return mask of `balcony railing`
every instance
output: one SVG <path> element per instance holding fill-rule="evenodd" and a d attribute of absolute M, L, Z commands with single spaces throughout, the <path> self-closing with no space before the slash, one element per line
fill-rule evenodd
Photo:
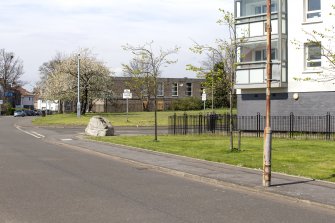
<path fill-rule="evenodd" d="M 241 63 L 237 66 L 236 75 L 236 88 L 254 88 L 265 87 L 266 81 L 266 64 L 263 60 L 262 62 L 249 62 Z M 274 61 L 272 65 L 272 79 L 273 87 L 281 87 L 283 83 L 287 82 L 286 81 L 286 68 L 283 68 L 281 63 L 277 62 L 279 61 Z"/>

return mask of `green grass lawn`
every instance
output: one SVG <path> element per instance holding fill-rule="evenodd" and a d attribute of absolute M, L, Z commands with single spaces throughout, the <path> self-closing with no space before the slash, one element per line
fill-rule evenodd
<path fill-rule="evenodd" d="M 241 151 L 229 152 L 229 138 L 221 135 L 200 135 L 174 136 L 159 136 L 159 142 L 153 142 L 153 136 L 120 136 L 95 138 L 93 139 L 114 143 L 123 144 L 153 150 L 187 156 L 211 161 L 220 162 L 253 168 L 262 168 L 263 138 L 242 137 L 242 146 Z M 285 139 L 273 138 L 272 167 L 273 171 L 335 182 L 335 141 Z M 45 117 L 39 117 L 33 120 L 33 123 L 37 125 L 53 125 L 72 126 L 77 125 L 84 126 L 88 124 L 90 118 L 94 115 L 100 115 L 106 117 L 115 126 L 154 126 L 154 112 L 132 112 L 128 114 L 128 123 L 126 113 L 105 113 L 101 114 L 91 113 L 77 118 L 75 113 L 65 114 L 49 115 Z M 168 126 L 168 116 L 174 115 L 175 111 L 169 111 L 165 112 L 158 112 L 158 126 Z M 187 114 L 196 114 L 203 113 L 203 111 L 188 111 Z M 227 110 L 216 110 L 217 114 L 227 112 Z M 178 110 L 177 115 L 185 113 Z M 205 112 L 211 112 L 210 109 Z"/>
<path fill-rule="evenodd" d="M 126 113 L 88 113 L 78 118 L 75 113 L 67 114 L 62 114 L 48 115 L 45 117 L 39 117 L 33 120 L 33 124 L 38 125 L 52 125 L 75 126 L 84 126 L 88 124 L 90 118 L 95 115 L 100 115 L 106 118 L 111 122 L 113 126 L 154 126 L 154 112 L 129 112 L 128 115 L 128 122 Z M 159 126 L 168 126 L 168 117 L 176 113 L 180 115 L 184 113 L 183 111 L 160 111 L 157 113 L 158 121 L 157 121 Z M 187 114 L 196 114 L 203 113 L 203 109 L 198 111 L 187 111 Z M 228 112 L 229 109 L 220 109 L 214 111 L 218 113 L 223 113 Z M 206 110 L 206 112 L 211 112 L 211 110 Z"/>
<path fill-rule="evenodd" d="M 153 136 L 129 136 L 101 137 L 89 137 L 92 139 L 112 143 L 128 145 L 151 150 L 181 155 L 195 158 L 253 168 L 262 168 L 263 138 L 242 137 L 241 151 L 230 152 L 229 148 L 229 138 L 225 136 L 213 135 L 190 135 L 174 136 L 170 135 L 168 136 L 158 136 L 159 142 L 153 142 Z M 282 139 L 274 138 L 272 149 L 272 170 L 278 172 L 335 182 L 335 141 L 308 140 L 302 140 Z"/>

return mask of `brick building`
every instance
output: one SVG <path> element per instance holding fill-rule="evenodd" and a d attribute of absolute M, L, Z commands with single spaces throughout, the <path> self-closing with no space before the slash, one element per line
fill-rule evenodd
<path fill-rule="evenodd" d="M 113 89 L 111 89 L 111 95 L 110 99 L 96 101 L 93 107 L 92 111 L 97 112 L 126 112 L 126 99 L 123 99 L 123 93 L 125 89 L 129 89 L 132 94 L 132 98 L 128 100 L 128 110 L 132 112 L 136 111 L 153 110 L 153 94 L 149 95 L 145 89 L 146 88 L 141 89 L 138 87 L 132 86 L 130 77 L 114 77 L 113 83 Z M 174 100 L 187 97 L 193 97 L 201 99 L 202 89 L 202 85 L 203 79 L 193 78 L 157 78 L 157 106 L 158 110 L 167 110 L 171 109 L 171 105 Z M 147 100 L 149 96 L 151 100 Z"/>

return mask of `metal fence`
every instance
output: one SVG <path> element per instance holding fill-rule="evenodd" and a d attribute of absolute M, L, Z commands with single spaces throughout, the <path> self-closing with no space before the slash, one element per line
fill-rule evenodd
<path fill-rule="evenodd" d="M 335 140 L 335 116 L 331 116 L 329 112 L 323 116 L 296 116 L 292 113 L 288 116 L 271 116 L 271 127 L 273 132 L 273 136 L 295 138 L 310 138 L 331 140 Z M 192 134 L 215 133 L 230 133 L 230 114 L 217 114 L 213 113 L 204 115 L 203 114 L 195 115 L 190 115 L 186 114 L 180 116 L 174 115 L 169 117 L 169 129 L 168 127 L 169 134 Z M 255 116 L 238 116 L 234 115 L 232 116 L 233 126 L 233 131 L 240 131 L 244 135 L 262 137 L 265 125 L 265 116 L 261 116 L 259 113 Z"/>

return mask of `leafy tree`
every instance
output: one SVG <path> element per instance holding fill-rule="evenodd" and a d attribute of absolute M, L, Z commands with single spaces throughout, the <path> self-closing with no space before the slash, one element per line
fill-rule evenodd
<path fill-rule="evenodd" d="M 149 92 L 151 92 L 154 100 L 155 120 L 155 141 L 157 141 L 157 79 L 160 75 L 162 66 L 166 66 L 177 62 L 176 60 L 171 60 L 167 57 L 178 52 L 179 48 L 175 47 L 171 49 L 166 50 L 160 49 L 156 55 L 152 47 L 153 42 L 142 45 L 138 46 L 133 46 L 128 44 L 123 47 L 124 50 L 131 52 L 134 56 L 129 65 L 123 64 L 123 68 L 125 73 L 130 75 L 133 79 L 135 86 L 142 86 L 143 83 L 148 96 L 147 97 L 149 101 L 152 100 L 151 93 L 149 96 Z"/>
<path fill-rule="evenodd" d="M 41 74 L 46 79 L 40 82 L 43 95 L 46 99 L 55 100 L 72 101 L 76 101 L 77 96 L 78 58 L 78 54 L 73 54 L 58 60 L 53 60 L 43 65 L 40 70 Z M 92 108 L 94 100 L 100 99 L 104 99 L 109 92 L 112 83 L 109 69 L 105 66 L 103 62 L 98 60 L 91 52 L 88 48 L 80 51 L 80 90 L 81 110 L 81 114 L 85 114 L 87 110 Z M 44 71 L 47 75 L 43 74 Z"/>
<path fill-rule="evenodd" d="M 57 53 L 55 57 L 51 60 L 42 64 L 39 68 L 40 75 L 40 79 L 36 84 L 34 88 L 34 93 L 38 95 L 43 95 L 43 96 L 48 98 L 49 99 L 58 100 L 59 104 L 59 112 L 63 114 L 63 97 L 59 97 L 57 96 L 56 98 L 52 97 L 51 89 L 55 86 L 58 86 L 59 83 L 48 83 L 48 81 L 53 82 L 51 81 L 55 82 L 57 81 L 54 81 L 57 71 L 57 69 L 65 58 L 61 53 Z M 55 90 L 59 90 L 62 88 L 59 88 Z"/>

